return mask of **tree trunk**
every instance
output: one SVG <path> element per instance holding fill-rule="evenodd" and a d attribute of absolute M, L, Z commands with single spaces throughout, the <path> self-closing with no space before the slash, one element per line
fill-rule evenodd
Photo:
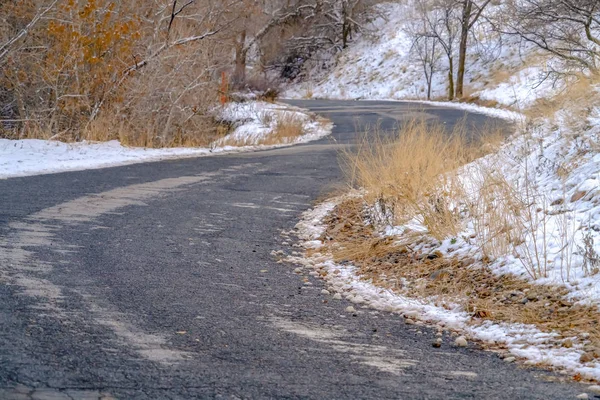
<path fill-rule="evenodd" d="M 343 26 L 343 32 L 342 39 L 343 43 L 341 48 L 346 49 L 348 45 L 348 40 L 351 29 L 349 23 L 346 21 L 344 21 Z"/>
<path fill-rule="evenodd" d="M 346 5 L 343 5 L 342 14 L 342 48 L 346 50 L 348 42 L 348 38 L 350 31 L 351 27 L 350 22 L 348 18 L 347 12 Z"/>
<path fill-rule="evenodd" d="M 245 49 L 246 36 L 247 34 L 245 30 L 240 34 L 240 39 L 236 46 L 236 52 L 235 69 L 234 74 L 233 81 L 236 86 L 243 84 L 245 82 L 246 74 L 246 63 L 247 53 Z"/>
<path fill-rule="evenodd" d="M 455 95 L 454 88 L 454 75 L 453 57 L 449 57 L 449 62 L 448 83 L 448 98 L 450 101 L 454 100 L 454 93 Z"/>
<path fill-rule="evenodd" d="M 463 97 L 464 87 L 464 80 L 466 60 L 467 44 L 468 40 L 469 28 L 472 10 L 472 0 L 464 0 L 461 27 L 461 31 L 459 51 L 459 55 L 456 90 L 456 97 L 460 99 Z"/>
<path fill-rule="evenodd" d="M 432 87 L 432 83 L 434 75 L 435 70 L 433 65 L 430 66 L 429 74 L 429 78 L 427 83 L 428 85 L 427 100 L 431 100 Z"/>

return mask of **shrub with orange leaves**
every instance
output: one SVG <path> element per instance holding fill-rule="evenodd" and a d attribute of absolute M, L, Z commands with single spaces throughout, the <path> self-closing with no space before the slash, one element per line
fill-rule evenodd
<path fill-rule="evenodd" d="M 60 130 L 78 126 L 87 120 L 96 116 L 102 106 L 119 96 L 119 84 L 123 71 L 131 61 L 133 52 L 141 37 L 139 19 L 134 15 L 127 13 L 125 17 L 116 11 L 116 3 L 108 0 L 70 0 L 59 9 L 59 17 L 49 22 L 47 30 L 50 41 L 49 50 L 43 63 L 40 67 L 52 91 L 55 103 L 52 108 L 59 119 Z"/>

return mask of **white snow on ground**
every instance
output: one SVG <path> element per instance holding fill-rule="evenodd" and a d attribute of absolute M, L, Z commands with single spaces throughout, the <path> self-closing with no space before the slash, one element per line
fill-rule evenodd
<path fill-rule="evenodd" d="M 278 123 L 282 121 L 287 122 L 297 122 L 302 124 L 305 132 L 303 136 L 292 139 L 288 144 L 305 142 L 321 138 L 323 134 L 320 129 L 320 123 L 314 114 L 309 114 L 301 109 L 287 105 L 278 104 L 256 101 L 249 101 L 240 103 L 230 103 L 225 109 L 222 114 L 222 119 L 231 122 L 236 126 L 235 130 L 224 138 L 215 142 L 214 146 L 221 146 L 225 143 L 236 142 L 248 146 L 253 146 L 260 145 L 262 141 L 266 140 L 277 128 Z"/>
<path fill-rule="evenodd" d="M 204 156 L 213 154 L 260 150 L 307 142 L 321 138 L 331 133 L 332 124 L 321 121 L 299 109 L 282 105 L 257 102 L 248 102 L 241 105 L 230 104 L 224 112 L 224 119 L 235 122 L 238 127 L 227 137 L 233 137 L 236 143 L 242 143 L 242 146 L 233 146 L 214 143 L 209 148 L 170 148 L 152 149 L 125 147 L 117 141 L 91 143 L 87 142 L 75 143 L 66 143 L 54 141 L 28 139 L 24 140 L 0 139 L 0 178 L 4 178 L 100 168 L 168 159 Z M 279 118 L 290 113 L 296 116 L 302 123 L 304 134 L 287 143 L 271 145 L 258 144 L 272 133 L 273 126 Z M 262 122 L 266 120 L 270 122 L 266 125 Z"/>
<path fill-rule="evenodd" d="M 572 111 L 566 110 L 559 112 L 557 121 L 543 120 L 516 134 L 496 152 L 463 167 L 460 178 L 467 192 L 467 198 L 459 200 L 466 209 L 473 210 L 472 205 L 480 203 L 487 184 L 486 177 L 496 182 L 503 181 L 509 191 L 506 197 L 500 192 L 491 199 L 484 199 L 485 218 L 470 211 L 463 212 L 462 223 L 464 230 L 454 237 L 445 238 L 437 249 L 447 256 L 480 258 L 487 246 L 492 247 L 491 239 L 503 236 L 496 229 L 510 228 L 514 243 L 507 245 L 504 254 L 489 254 L 492 258 L 488 268 L 500 275 L 510 273 L 536 284 L 561 286 L 568 289 L 570 298 L 583 304 L 600 306 L 600 157 L 598 144 L 600 140 L 600 107 L 594 106 L 588 116 L 571 115 Z M 411 221 L 401 226 L 380 226 L 382 234 L 393 237 L 401 237 L 404 231 L 428 232 L 417 214 Z M 495 218 L 507 218 L 505 225 L 490 226 L 490 221 Z M 514 206 L 521 207 L 506 213 L 489 214 L 499 209 L 507 209 Z M 594 98 L 594 93 L 589 93 L 588 97 Z"/>
<path fill-rule="evenodd" d="M 286 97 L 296 98 L 360 99 L 395 100 L 405 99 L 422 100 L 427 99 L 427 85 L 420 62 L 412 47 L 412 40 L 406 29 L 414 18 L 410 16 L 413 9 L 410 2 L 398 3 L 381 3 L 377 9 L 382 16 L 367 26 L 368 33 L 363 34 L 347 49 L 338 55 L 331 68 L 325 71 L 309 72 L 305 80 L 297 83 L 284 93 Z M 557 91 L 560 87 L 553 87 L 552 79 L 544 79 L 550 61 L 531 45 L 519 43 L 513 38 L 503 38 L 501 42 L 496 35 L 491 34 L 484 25 L 475 34 L 482 40 L 468 48 L 467 67 L 465 78 L 465 93 L 483 100 L 493 101 L 504 107 L 509 107 L 517 111 L 524 109 L 539 98 L 546 97 Z M 432 82 L 432 99 L 444 99 L 447 94 L 447 60 L 442 56 Z"/>
<path fill-rule="evenodd" d="M 498 112 L 494 116 L 520 122 L 520 130 L 497 151 L 462 168 L 461 179 L 468 191 L 466 202 L 475 203 L 479 200 L 486 176 L 502 178 L 511 190 L 511 198 L 524 208 L 510 222 L 516 225 L 522 224 L 523 230 L 518 232 L 522 240 L 504 253 L 495 255 L 487 267 L 499 275 L 509 273 L 538 284 L 562 286 L 568 289 L 570 298 L 583 304 L 600 306 L 600 196 L 600 107 L 595 105 L 599 89 L 592 88 L 581 96 L 591 103 L 591 111 L 580 112 L 584 104 L 572 104 L 570 108 L 561 110 L 552 118 L 542 118 L 526 123 L 521 114 Z M 531 363 L 543 363 L 562 368 L 591 379 L 600 379 L 600 363 L 596 360 L 585 363 L 579 362 L 584 350 L 580 341 L 571 348 L 562 348 L 555 345 L 565 339 L 556 334 L 544 333 L 532 325 L 484 322 L 475 321 L 457 305 L 436 306 L 435 299 L 415 299 L 402 296 L 361 280 L 352 266 L 336 265 L 327 254 L 318 254 L 307 261 L 296 257 L 292 261 L 328 271 L 326 279 L 333 288 L 354 303 L 364 303 L 377 309 L 404 313 L 426 322 L 441 323 L 446 327 L 458 330 L 474 338 L 493 343 L 503 343 L 514 356 L 526 359 Z M 463 216 L 464 231 L 441 242 L 438 248 L 445 256 L 481 258 L 487 239 L 497 233 L 489 231 L 490 227 L 481 225 L 476 229 L 477 219 L 466 211 Z M 298 227 L 305 248 L 318 249 L 322 246 L 318 239 L 324 229 L 322 219 L 336 204 L 335 199 L 307 212 Z M 413 231 L 427 232 L 427 228 L 418 222 L 423 220 L 417 216 L 403 226 L 379 226 L 382 234 L 400 239 L 407 228 Z M 498 198 L 485 204 L 487 211 L 508 206 Z"/>
<path fill-rule="evenodd" d="M 532 279 L 535 283 L 563 285 L 569 289 L 572 298 L 588 304 L 600 305 L 600 245 L 600 156 L 597 145 L 600 135 L 600 123 L 592 116 L 600 114 L 600 108 L 595 107 L 591 117 L 582 119 L 577 127 L 561 124 L 544 123 L 528 132 L 517 136 L 499 151 L 467 166 L 462 173 L 463 179 L 472 192 L 470 196 L 477 196 L 483 183 L 477 171 L 494 171 L 495 176 L 501 176 L 515 191 L 523 204 L 527 204 L 523 214 L 527 226 L 523 235 L 524 243 L 514 247 L 512 253 L 497 257 L 490 267 L 500 273 L 509 273 Z M 475 239 L 463 247 L 463 251 L 478 252 L 484 244 L 480 234 Z M 469 237 L 475 234 L 472 215 L 465 222 L 466 229 L 460 236 Z M 540 261 L 531 263 L 527 261 L 527 254 L 538 254 Z M 538 276 L 531 276 L 532 267 L 538 271 Z M 534 218 L 525 218 L 530 209 Z M 586 237 L 589 241 L 589 247 L 585 243 Z M 494 206 L 503 206 L 502 202 Z"/>
<path fill-rule="evenodd" d="M 286 260 L 319 271 L 327 272 L 324 279 L 328 282 L 330 292 L 340 294 L 346 299 L 354 304 L 367 306 L 378 310 L 398 313 L 412 319 L 444 327 L 446 329 L 456 330 L 471 337 L 493 344 L 504 344 L 512 355 L 526 359 L 530 364 L 544 363 L 563 368 L 591 379 L 600 379 L 600 364 L 596 363 L 581 364 L 579 360 L 583 352 L 581 345 L 576 345 L 572 348 L 557 348 L 553 345 L 556 335 L 542 332 L 532 325 L 485 322 L 476 324 L 466 312 L 462 311 L 458 306 L 445 308 L 436 306 L 435 300 L 407 298 L 377 286 L 358 277 L 353 266 L 335 264 L 329 254 L 316 253 L 309 258 L 291 256 Z M 343 198 L 339 197 L 321 204 L 304 213 L 301 221 L 297 224 L 296 228 L 305 248 L 317 249 L 323 246 L 319 239 L 326 229 L 323 220 Z"/>

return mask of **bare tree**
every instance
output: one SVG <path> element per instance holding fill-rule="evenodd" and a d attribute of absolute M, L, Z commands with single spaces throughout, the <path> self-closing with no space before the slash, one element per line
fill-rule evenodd
<path fill-rule="evenodd" d="M 594 72 L 598 72 L 598 60 L 600 56 L 600 3 L 596 0 L 519 0 L 508 4 L 504 15 L 511 15 L 495 27 L 500 31 L 507 34 L 516 35 L 561 59 L 574 68 L 583 69 Z"/>
<path fill-rule="evenodd" d="M 427 22 L 417 16 L 410 16 L 405 25 L 406 33 L 412 38 L 411 53 L 415 54 L 423 70 L 427 85 L 427 99 L 430 100 L 432 93 L 432 84 L 434 76 L 438 69 L 439 58 L 442 56 L 439 44 L 437 39 L 427 34 Z"/>
<path fill-rule="evenodd" d="M 0 45 L 0 62 L 4 59 L 9 52 L 14 44 L 18 42 L 28 35 L 29 33 L 44 16 L 56 6 L 59 0 L 53 0 L 49 5 L 45 6 L 41 6 L 38 11 L 28 24 L 22 29 L 18 33 L 3 44 Z"/>
<path fill-rule="evenodd" d="M 460 32 L 459 17 L 455 2 L 452 0 L 416 0 L 417 11 L 423 23 L 421 30 L 416 32 L 416 36 L 434 39 L 441 47 L 447 59 L 448 65 L 448 99 L 453 100 L 455 96 L 454 71 L 454 62 L 456 43 Z"/>
<path fill-rule="evenodd" d="M 489 4 L 491 0 L 483 0 L 479 1 L 473 0 L 459 0 L 458 5 L 462 10 L 460 24 L 460 33 L 459 56 L 457 75 L 456 92 L 456 97 L 461 98 L 463 97 L 464 84 L 464 79 L 466 67 L 466 60 L 468 41 L 469 35 L 474 26 L 480 18 L 484 10 Z"/>
<path fill-rule="evenodd" d="M 279 68 L 283 71 L 299 68 L 292 66 L 297 62 L 305 62 L 318 52 L 331 56 L 347 47 L 354 35 L 362 30 L 372 11 L 372 5 L 380 0 L 274 0 L 261 6 L 248 9 L 252 16 L 241 25 L 236 44 L 236 59 L 235 80 L 239 82 L 245 79 L 249 53 L 255 53 L 260 59 L 261 69 L 264 73 L 265 68 Z"/>

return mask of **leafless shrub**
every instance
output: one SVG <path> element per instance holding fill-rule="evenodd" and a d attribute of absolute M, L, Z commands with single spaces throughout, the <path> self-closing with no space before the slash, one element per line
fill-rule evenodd
<path fill-rule="evenodd" d="M 594 247 L 594 239 L 589 229 L 586 234 L 583 235 L 582 245 L 578 246 L 579 251 L 583 258 L 582 268 L 586 276 L 592 276 L 600 273 L 600 257 L 596 251 Z"/>
<path fill-rule="evenodd" d="M 600 54 L 600 37 L 598 33 L 600 29 L 600 11 L 597 0 L 565 0 L 561 1 L 547 0 L 524 0 L 524 1 L 506 2 L 504 15 L 505 17 L 497 28 L 500 32 L 516 35 L 526 41 L 563 60 L 568 67 L 595 72 L 599 69 L 597 64 Z M 564 74 L 566 69 L 554 70 L 560 74 Z"/>

